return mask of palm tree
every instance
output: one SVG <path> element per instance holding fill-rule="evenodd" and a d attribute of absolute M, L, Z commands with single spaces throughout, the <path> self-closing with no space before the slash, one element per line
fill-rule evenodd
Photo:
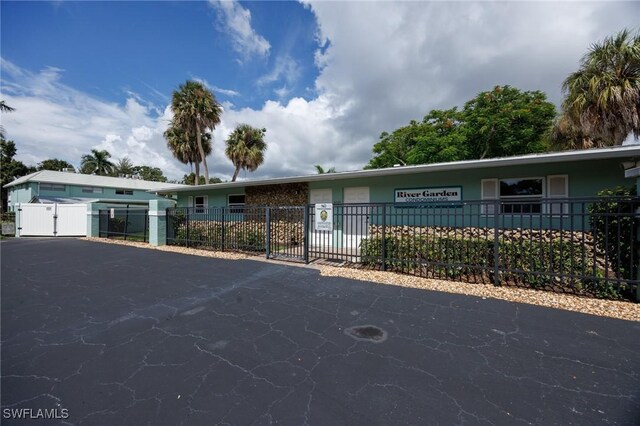
<path fill-rule="evenodd" d="M 606 145 L 621 145 L 631 131 L 636 138 L 640 137 L 640 33 L 633 36 L 626 29 L 616 35 L 605 39 L 602 43 L 593 44 L 587 54 L 582 58 L 579 70 L 569 75 L 562 86 L 566 96 L 562 106 L 566 120 L 570 121 L 573 127 L 592 139 L 599 139 Z"/>
<path fill-rule="evenodd" d="M 240 169 L 255 171 L 264 161 L 264 152 L 267 146 L 264 140 L 266 129 L 258 129 L 246 124 L 239 124 L 236 128 L 229 136 L 226 142 L 226 148 L 225 153 L 235 166 L 235 170 L 232 179 L 233 183 L 236 179 Z"/>
<path fill-rule="evenodd" d="M 0 111 L 3 112 L 10 112 L 14 111 L 14 108 L 11 107 L 6 104 L 5 101 L 0 101 Z M 3 126 L 1 124 L 0 127 L 0 137 L 3 138 L 5 137 L 5 131 Z"/>
<path fill-rule="evenodd" d="M 332 167 L 326 170 L 320 165 L 314 165 L 318 174 L 335 173 L 336 173 L 336 171 L 335 167 Z"/>
<path fill-rule="evenodd" d="M 135 167 L 129 158 L 125 156 L 119 160 L 115 167 L 114 173 L 121 175 L 133 175 L 135 172 Z"/>
<path fill-rule="evenodd" d="M 90 154 L 82 156 L 81 167 L 81 173 L 86 174 L 95 174 L 105 176 L 113 174 L 115 170 L 115 165 L 109 160 L 111 156 L 109 152 L 105 150 L 99 151 L 95 149 L 92 149 Z"/>
<path fill-rule="evenodd" d="M 199 176 L 200 155 L 196 139 L 187 132 L 177 126 L 172 122 L 171 126 L 164 132 L 164 136 L 167 141 L 167 145 L 176 159 L 184 164 L 189 164 L 192 169 L 195 164 L 195 174 Z M 205 156 L 209 155 L 212 151 L 211 134 L 203 133 L 201 141 Z M 199 185 L 199 180 L 195 180 L 195 185 Z"/>
<path fill-rule="evenodd" d="M 178 90 L 173 92 L 172 102 L 171 107 L 174 114 L 174 124 L 178 127 L 183 129 L 187 132 L 195 135 L 200 158 L 203 164 L 206 182 L 209 182 L 209 176 L 205 152 L 202 141 L 202 136 L 207 130 L 212 131 L 216 125 L 220 123 L 221 107 L 217 102 L 214 95 L 201 83 L 189 80 L 184 84 L 179 86 Z"/>

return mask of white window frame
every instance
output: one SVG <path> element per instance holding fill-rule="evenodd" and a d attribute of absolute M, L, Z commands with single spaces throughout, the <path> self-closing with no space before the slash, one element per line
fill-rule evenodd
<path fill-rule="evenodd" d="M 193 196 L 192 199 L 193 206 L 195 209 L 195 213 L 206 213 L 205 209 L 209 208 L 208 207 L 208 196 L 206 195 L 203 195 L 199 196 Z M 202 203 L 197 203 L 198 198 L 202 198 Z"/>
<path fill-rule="evenodd" d="M 227 197 L 227 204 L 229 208 L 229 212 L 232 213 L 242 213 L 244 212 L 244 208 L 246 204 L 246 194 L 228 194 Z M 233 196 L 240 196 L 244 197 L 245 202 L 241 203 L 231 203 L 229 198 Z"/>
<path fill-rule="evenodd" d="M 547 184 L 545 176 L 536 176 L 534 177 L 519 177 L 499 178 L 498 181 L 497 193 L 498 199 L 502 201 L 512 199 L 520 200 L 525 199 L 540 200 L 541 209 L 540 213 L 546 213 L 542 200 L 546 198 L 546 188 Z M 502 196 L 500 193 L 500 183 L 507 180 L 541 180 L 542 195 L 530 195 L 508 196 Z M 538 213 L 506 213 L 501 211 L 500 214 L 507 214 L 505 215 L 514 214 L 518 215 L 527 214 L 540 214 Z M 501 208 L 503 205 L 501 202 Z"/>
<path fill-rule="evenodd" d="M 99 194 L 103 193 L 103 188 L 99 187 L 86 186 L 82 187 L 82 193 L 95 193 Z"/>
<path fill-rule="evenodd" d="M 65 184 L 53 183 L 43 182 L 45 183 L 39 183 L 39 192 L 43 190 L 45 191 L 60 192 L 65 192 L 67 188 Z M 51 187 L 49 188 L 42 188 L 43 185 L 47 186 L 47 185 Z M 59 188 L 53 188 L 57 186 Z"/>

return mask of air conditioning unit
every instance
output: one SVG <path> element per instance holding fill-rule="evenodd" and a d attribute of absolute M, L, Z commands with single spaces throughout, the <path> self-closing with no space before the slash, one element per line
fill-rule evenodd
<path fill-rule="evenodd" d="M 66 172 L 75 173 L 75 168 L 71 167 L 72 168 L 64 168 L 63 167 L 62 172 Z"/>

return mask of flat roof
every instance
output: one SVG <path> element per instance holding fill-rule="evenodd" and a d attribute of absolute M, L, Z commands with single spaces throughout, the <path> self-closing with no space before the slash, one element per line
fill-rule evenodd
<path fill-rule="evenodd" d="M 72 185 L 129 189 L 155 192 L 161 189 L 165 189 L 174 187 L 177 188 L 187 186 L 179 184 L 169 184 L 162 182 L 149 181 L 137 179 L 92 175 L 69 172 L 42 170 L 16 179 L 3 187 L 5 188 L 29 182 L 36 182 L 66 184 Z"/>
<path fill-rule="evenodd" d="M 375 169 L 286 177 L 249 180 L 192 186 L 184 186 L 177 188 L 166 188 L 157 192 L 164 193 L 189 192 L 206 190 L 293 183 L 324 181 L 332 181 L 345 179 L 427 173 L 441 171 L 465 170 L 531 164 L 541 164 L 571 161 L 577 161 L 618 158 L 640 157 L 640 144 L 615 147 L 533 154 L 518 156 L 450 162 L 376 169 Z"/>

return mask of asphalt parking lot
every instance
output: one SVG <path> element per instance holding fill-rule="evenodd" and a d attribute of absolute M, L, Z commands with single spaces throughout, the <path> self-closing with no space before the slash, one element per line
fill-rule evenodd
<path fill-rule="evenodd" d="M 1 241 L 1 399 L 3 424 L 229 424 L 351 425 L 356 424 L 538 424 L 543 425 L 640 424 L 640 324 L 521 304 L 320 276 L 314 269 L 245 260 L 221 260 L 70 239 L 23 239 Z M 18 421 L 15 414 L 37 416 L 38 410 L 50 410 L 58 419 Z"/>

